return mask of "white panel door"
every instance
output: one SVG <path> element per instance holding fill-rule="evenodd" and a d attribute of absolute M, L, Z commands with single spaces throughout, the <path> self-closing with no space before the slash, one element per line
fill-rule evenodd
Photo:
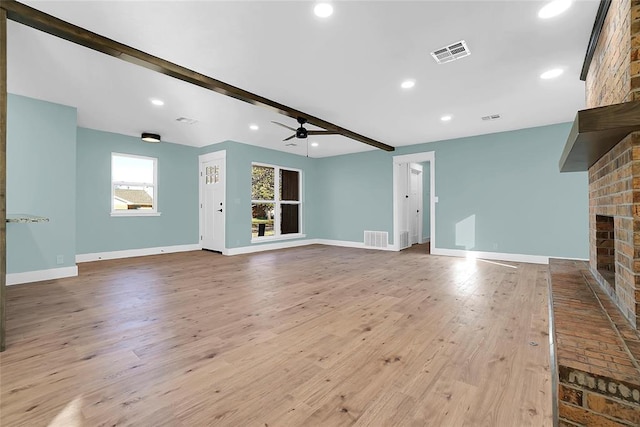
<path fill-rule="evenodd" d="M 226 213 L 225 200 L 225 152 L 217 152 L 206 155 L 200 156 L 200 233 L 202 248 L 210 250 L 222 252 L 225 248 L 225 217 Z"/>

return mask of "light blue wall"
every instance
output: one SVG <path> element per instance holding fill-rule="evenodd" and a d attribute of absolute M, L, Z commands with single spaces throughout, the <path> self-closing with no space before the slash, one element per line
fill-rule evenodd
<path fill-rule="evenodd" d="M 317 185 L 317 160 L 291 154 L 235 142 L 228 141 L 223 143 L 208 146 L 201 149 L 201 154 L 222 150 L 226 150 L 227 207 L 226 224 L 226 248 L 234 248 L 252 245 L 251 240 L 251 168 L 252 162 L 264 163 L 279 166 L 295 168 L 303 171 L 303 227 L 307 239 L 316 238 L 318 234 L 318 219 L 321 209 L 315 189 Z"/>
<path fill-rule="evenodd" d="M 362 242 L 364 230 L 392 231 L 393 217 L 392 184 L 392 156 L 429 151 L 435 151 L 436 179 L 436 247 L 521 254 L 588 258 L 588 210 L 586 173 L 558 173 L 558 160 L 570 128 L 570 123 L 403 147 L 390 154 L 379 150 L 327 158 L 313 159 L 229 141 L 200 149 L 172 144 L 146 144 L 137 138 L 76 127 L 76 109 L 10 94 L 8 120 L 7 208 L 9 213 L 22 212 L 48 216 L 53 221 L 47 224 L 19 225 L 9 224 L 7 234 L 7 268 L 9 273 L 73 266 L 75 254 L 91 253 L 198 243 L 198 154 L 227 149 L 227 248 L 251 246 L 251 162 L 260 162 L 303 170 L 304 198 L 304 230 L 308 239 L 316 238 Z M 110 167 L 111 151 L 158 157 L 159 217 L 110 217 Z M 425 236 L 429 229 L 428 210 L 425 205 Z M 424 190 L 428 191 L 428 170 L 425 166 Z M 56 264 L 57 255 L 63 255 L 64 264 Z"/>
<path fill-rule="evenodd" d="M 77 158 L 77 252 L 81 254 L 188 244 L 197 244 L 199 240 L 198 195 L 198 157 L 199 149 L 170 143 L 152 144 L 143 142 L 138 138 L 78 127 Z M 111 152 L 154 157 L 158 158 L 158 209 L 162 216 L 155 217 L 111 217 Z"/>
<path fill-rule="evenodd" d="M 472 250 L 533 255 L 588 258 L 588 183 L 587 172 L 559 174 L 558 162 L 572 124 L 567 123 L 441 142 L 399 150 L 399 154 L 429 150 L 435 150 L 436 192 L 440 202 L 436 206 L 436 246 L 442 248 L 462 249 L 456 238 L 456 225 L 468 218 L 476 218 Z"/>
<path fill-rule="evenodd" d="M 423 214 L 423 238 L 430 238 L 430 162 L 422 162 L 423 170 L 423 206 L 422 210 Z"/>
<path fill-rule="evenodd" d="M 8 98 L 7 131 L 7 193 L 6 208 L 8 214 L 23 213 L 48 217 L 51 222 L 31 224 L 7 224 L 7 273 L 15 273 L 75 266 L 76 245 L 75 241 L 76 135 L 76 109 L 61 105 L 10 94 Z M 64 263 L 58 264 L 57 258 L 61 254 Z"/>
<path fill-rule="evenodd" d="M 362 242 L 364 230 L 379 231 L 389 231 L 390 235 L 393 221 L 391 157 L 386 151 L 377 150 L 368 152 L 318 159 L 319 181 L 314 191 L 318 192 L 322 207 L 319 222 L 319 235 L 324 239 Z"/>
<path fill-rule="evenodd" d="M 319 181 L 316 190 L 320 193 L 323 212 L 318 233 L 325 238 L 361 242 L 364 230 L 388 231 L 392 236 L 392 156 L 420 152 L 435 151 L 436 193 L 440 200 L 436 207 L 436 247 L 547 256 L 588 258 L 588 217 L 587 172 L 559 174 L 558 161 L 570 129 L 569 123 L 534 128 L 403 147 L 392 153 L 376 151 L 329 158 L 319 160 Z M 460 236 L 465 228 L 457 225 L 466 220 L 476 226 L 473 235 Z"/>

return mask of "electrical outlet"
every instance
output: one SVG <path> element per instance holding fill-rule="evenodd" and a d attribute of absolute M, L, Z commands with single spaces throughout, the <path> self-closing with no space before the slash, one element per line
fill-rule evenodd
<path fill-rule="evenodd" d="M 496 250 L 498 249 L 498 243 L 493 243 L 493 249 Z"/>
<path fill-rule="evenodd" d="M 56 262 L 59 265 L 64 263 L 64 259 L 63 255 L 57 255 Z"/>

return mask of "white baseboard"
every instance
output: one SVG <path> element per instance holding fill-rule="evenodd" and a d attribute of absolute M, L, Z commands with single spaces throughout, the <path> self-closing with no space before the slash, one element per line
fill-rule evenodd
<path fill-rule="evenodd" d="M 222 252 L 225 255 L 236 255 L 260 252 L 265 251 L 297 247 L 309 245 L 317 243 L 316 239 L 306 239 L 302 240 L 282 241 L 279 242 L 263 244 L 259 244 L 234 248 L 226 249 Z"/>
<path fill-rule="evenodd" d="M 71 266 L 69 267 L 63 267 L 43 270 L 39 270 L 17 273 L 10 273 L 6 274 L 6 285 L 12 285 L 58 279 L 62 278 L 78 276 L 78 266 Z"/>
<path fill-rule="evenodd" d="M 117 251 L 96 253 L 80 254 L 76 254 L 76 263 L 88 262 L 102 260 L 118 259 L 125 258 L 143 256 L 154 255 L 166 253 L 172 253 L 189 251 L 200 250 L 201 246 L 198 244 L 190 244 L 188 245 L 179 245 L 159 247 L 125 250 Z"/>
<path fill-rule="evenodd" d="M 389 245 L 383 248 L 381 247 L 375 247 L 365 246 L 364 242 L 345 241 L 325 239 L 315 239 L 315 243 L 320 244 L 332 246 L 345 247 L 355 248 L 376 250 L 393 251 L 398 251 L 393 245 Z"/>
<path fill-rule="evenodd" d="M 304 239 L 302 240 L 285 241 L 226 249 L 222 253 L 226 255 L 238 255 L 317 244 L 332 246 L 391 251 L 400 250 L 394 245 L 389 245 L 384 248 L 366 247 L 363 242 L 346 241 L 326 239 Z M 80 263 L 101 260 L 116 259 L 159 254 L 198 250 L 202 247 L 197 244 L 147 248 L 98 253 L 82 254 L 76 255 L 76 262 Z M 548 264 L 550 258 L 564 258 L 531 255 L 449 249 L 431 248 L 431 254 L 438 255 L 461 257 L 473 256 L 477 258 L 502 261 L 519 262 L 539 264 Z M 13 283 L 24 283 L 29 281 L 44 280 L 77 275 L 77 267 L 73 267 L 75 272 L 61 276 L 33 276 L 37 278 Z M 41 272 L 26 272 L 28 273 L 15 273 L 30 278 L 34 274 Z M 43 270 L 42 272 L 51 272 L 65 269 L 54 269 L 52 270 Z M 7 284 L 13 284 L 8 281 L 11 275 L 7 274 Z"/>
<path fill-rule="evenodd" d="M 431 255 L 440 255 L 460 257 L 473 257 L 483 259 L 503 261 L 518 262 L 538 264 L 549 264 L 549 256 L 542 256 L 518 254 L 476 251 L 472 251 L 453 249 L 431 248 Z"/>
<path fill-rule="evenodd" d="M 365 246 L 363 242 L 344 241 L 325 239 L 303 239 L 305 240 L 300 240 L 277 242 L 269 244 L 264 244 L 227 249 L 222 253 L 225 255 L 235 255 L 253 253 L 265 251 L 281 249 L 304 246 L 315 244 L 319 244 L 332 246 L 345 247 L 376 250 L 397 251 L 391 244 L 385 248 L 378 248 Z"/>

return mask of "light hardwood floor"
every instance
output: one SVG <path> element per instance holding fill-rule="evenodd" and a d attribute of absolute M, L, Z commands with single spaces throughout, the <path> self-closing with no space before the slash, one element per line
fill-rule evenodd
<path fill-rule="evenodd" d="M 400 253 L 320 246 L 229 257 L 203 251 L 81 264 L 78 278 L 9 287 L 7 351 L 0 355 L 1 419 L 2 426 L 111 426 L 115 425 L 170 426 L 499 426 L 511 427 L 552 425 L 547 302 L 547 266 L 502 263 L 433 256 L 412 249 Z"/>

